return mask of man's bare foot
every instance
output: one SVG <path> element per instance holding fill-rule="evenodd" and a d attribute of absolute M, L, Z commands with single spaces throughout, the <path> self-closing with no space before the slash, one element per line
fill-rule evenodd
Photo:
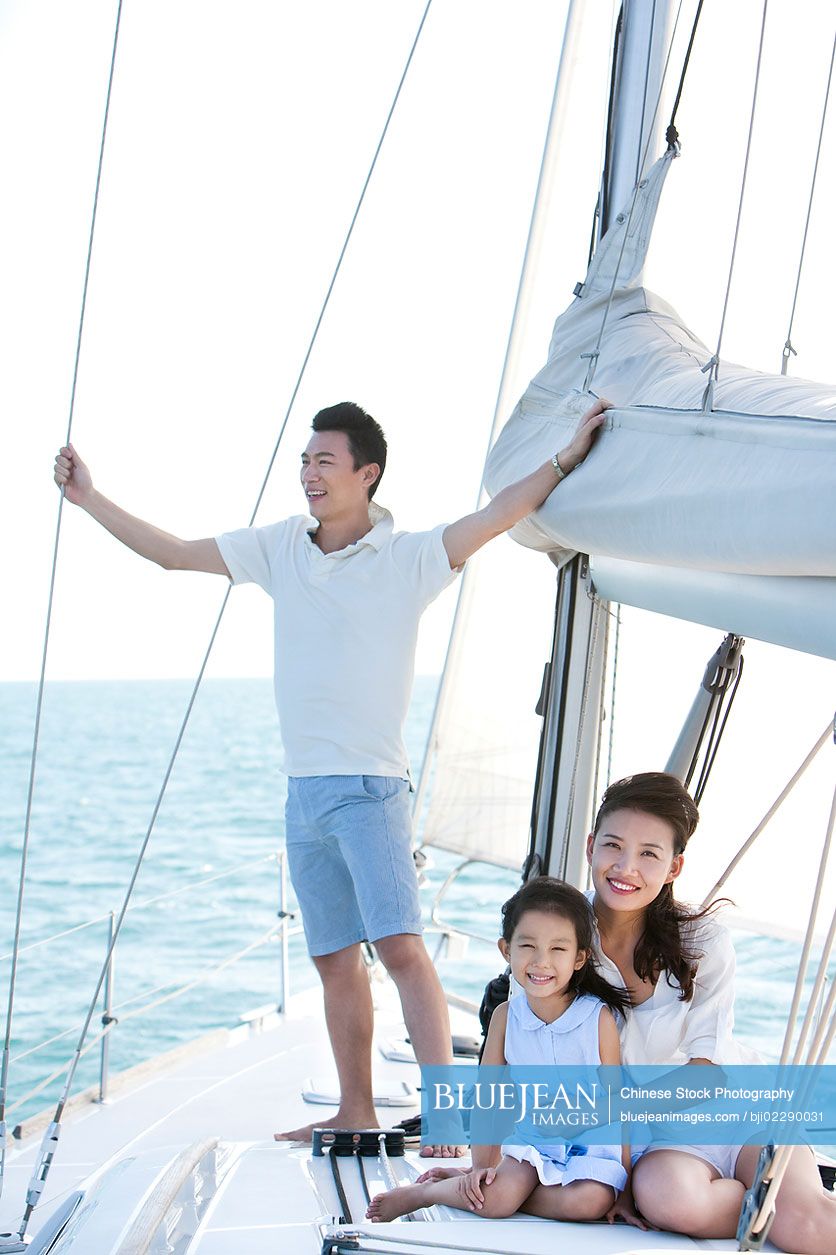
<path fill-rule="evenodd" d="M 421 1157 L 459 1158 L 467 1154 L 467 1147 L 460 1145 L 429 1145 L 422 1146 L 419 1153 Z"/>
<path fill-rule="evenodd" d="M 420 1186 L 416 1185 L 402 1187 L 377 1195 L 371 1202 L 367 1210 L 366 1217 L 374 1222 L 384 1222 L 391 1221 L 407 1213 L 421 1208 L 424 1204 L 424 1191 Z"/>
<path fill-rule="evenodd" d="M 456 1166 L 452 1165 L 440 1165 L 434 1166 L 416 1178 L 416 1184 L 419 1184 L 446 1179 L 459 1175 L 464 1175 L 472 1170 L 470 1165 Z"/>
<path fill-rule="evenodd" d="M 344 1115 L 338 1112 L 334 1117 L 318 1120 L 294 1130 L 274 1133 L 274 1140 L 279 1141 L 285 1140 L 311 1143 L 313 1130 L 319 1128 L 356 1129 L 379 1128 L 379 1123 L 374 1112 L 363 1117 Z"/>

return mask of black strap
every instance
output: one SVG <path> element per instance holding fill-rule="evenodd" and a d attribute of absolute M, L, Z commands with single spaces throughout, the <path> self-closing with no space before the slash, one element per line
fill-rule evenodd
<path fill-rule="evenodd" d="M 699 0 L 686 54 L 682 70 L 679 84 L 668 127 L 666 133 L 666 140 L 669 146 L 673 147 L 679 140 L 679 134 L 675 125 L 675 118 L 679 105 L 691 54 L 704 0 Z"/>

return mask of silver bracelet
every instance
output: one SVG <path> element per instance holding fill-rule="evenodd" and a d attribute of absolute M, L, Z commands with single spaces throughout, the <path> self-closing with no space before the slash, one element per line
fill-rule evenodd
<path fill-rule="evenodd" d="M 559 465 L 558 454 L 552 455 L 551 462 L 557 477 L 557 482 L 559 482 L 566 477 L 568 472 L 564 471 L 562 467 Z"/>

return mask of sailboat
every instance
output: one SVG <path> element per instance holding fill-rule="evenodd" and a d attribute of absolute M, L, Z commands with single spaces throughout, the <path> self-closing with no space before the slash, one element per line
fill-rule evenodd
<path fill-rule="evenodd" d="M 569 429 L 590 386 L 611 395 L 616 409 L 588 467 L 520 529 L 519 540 L 549 555 L 523 564 L 508 546 L 491 573 L 489 557 L 472 564 L 459 609 L 416 804 L 423 849 L 439 846 L 472 860 L 553 873 L 585 885 L 583 847 L 594 799 L 625 751 L 611 740 L 604 711 L 626 728 L 624 664 L 615 635 L 657 631 L 659 620 L 632 618 L 635 612 L 682 620 L 686 637 L 696 623 L 728 635 L 723 645 L 686 678 L 699 692 L 664 761 L 711 799 L 717 743 L 728 721 L 730 737 L 743 699 L 727 714 L 739 680 L 742 636 L 802 658 L 836 660 L 836 550 L 826 520 L 836 474 L 834 390 L 732 369 L 684 327 L 672 306 L 652 296 L 641 279 L 664 184 L 676 169 L 677 139 L 657 158 L 662 93 L 683 61 L 674 5 L 624 3 L 616 25 L 605 171 L 599 192 L 591 262 L 570 308 L 558 320 L 548 359 L 491 449 L 485 484 L 493 491 L 555 447 L 555 433 Z M 24 1224 L 0 1239 L 0 1251 L 110 1253 L 347 1250 L 553 1251 L 555 1226 L 527 1218 L 483 1222 L 451 1211 L 373 1227 L 362 1221 L 367 1193 L 415 1177 L 417 1162 L 403 1156 L 403 1134 L 350 1136 L 346 1158 L 263 1142 L 263 1111 L 291 1089 L 295 1096 L 326 1058 L 325 1033 L 311 994 L 300 994 L 210 1046 L 131 1079 L 111 1106 L 68 1111 L 60 1143 L 53 1121 L 36 1128 L 10 1163 L 3 1215 L 33 1169 Z M 541 179 L 505 373 L 496 408 L 497 428 L 511 406 L 514 358 L 565 121 L 568 86 L 587 45 L 610 47 L 593 5 L 570 4 Z M 590 1225 L 565 1227 L 560 1239 L 573 1251 L 739 1249 L 737 1244 Z M 729 858 L 729 839 L 698 867 L 695 898 L 728 886 L 737 902 L 749 903 Z M 390 1049 L 378 1076 L 388 1102 L 415 1099 L 416 1068 Z M 832 909 L 825 858 L 815 919 L 801 883 L 790 894 L 811 943 Z M 832 737 L 832 668 L 825 663 L 811 704 L 826 707 L 805 748 L 822 750 Z M 514 602 L 520 623 L 501 617 L 502 644 L 479 647 L 476 633 L 493 618 L 482 601 L 498 592 L 505 603 Z M 378 1026 L 395 1038 L 399 1027 L 382 991 Z M 661 336 L 675 363 L 656 380 Z M 511 664 L 512 652 L 535 674 L 525 682 Z M 463 1011 L 456 1030 L 473 1033 L 474 1021 Z M 777 884 L 786 928 L 787 881 Z M 783 790 L 775 766 L 769 803 Z M 525 598 L 511 583 L 525 569 Z M 825 997 L 824 1032 L 834 1010 Z M 656 706 L 660 692 L 639 695 Z"/>

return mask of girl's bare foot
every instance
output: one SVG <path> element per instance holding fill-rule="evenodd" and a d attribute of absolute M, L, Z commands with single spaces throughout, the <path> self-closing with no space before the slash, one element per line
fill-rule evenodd
<path fill-rule="evenodd" d="M 416 1210 L 423 1206 L 424 1191 L 417 1183 L 410 1186 L 405 1186 L 380 1194 L 373 1198 L 367 1210 L 366 1217 L 374 1222 L 386 1222 L 394 1220 L 405 1214 Z"/>

